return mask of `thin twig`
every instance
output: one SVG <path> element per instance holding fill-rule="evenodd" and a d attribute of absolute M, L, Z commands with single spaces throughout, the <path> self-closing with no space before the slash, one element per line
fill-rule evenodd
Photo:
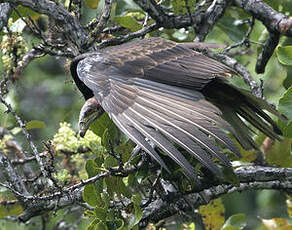
<path fill-rule="evenodd" d="M 3 105 L 7 108 L 8 112 L 9 112 L 13 115 L 22 131 L 26 138 L 34 155 L 35 156 L 37 161 L 40 166 L 41 171 L 44 177 L 47 177 L 47 173 L 45 169 L 44 165 L 42 161 L 39 153 L 36 146 L 32 140 L 30 133 L 27 131 L 26 126 L 24 122 L 19 115 L 15 112 L 10 104 L 4 99 L 3 94 L 1 88 L 0 89 L 0 100 Z"/>
<path fill-rule="evenodd" d="M 253 16 L 251 21 L 249 21 L 249 23 L 250 25 L 247 32 L 246 33 L 243 39 L 239 42 L 231 45 L 225 48 L 223 52 L 221 52 L 225 55 L 232 49 L 236 48 L 240 46 L 244 46 L 242 45 L 248 46 L 250 42 L 249 38 L 252 31 L 254 27 L 254 22 L 255 20 Z"/>
<path fill-rule="evenodd" d="M 92 45 L 97 39 L 100 34 L 103 30 L 105 26 L 109 19 L 113 0 L 105 0 L 104 7 L 103 11 L 98 21 L 98 23 L 96 27 L 91 33 L 90 37 L 87 44 L 88 47 L 91 47 Z"/>

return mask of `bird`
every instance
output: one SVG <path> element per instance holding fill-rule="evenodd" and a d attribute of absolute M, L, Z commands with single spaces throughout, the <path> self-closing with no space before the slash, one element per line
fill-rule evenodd
<path fill-rule="evenodd" d="M 220 175 L 220 169 L 213 159 L 217 158 L 224 166 L 231 167 L 230 161 L 226 155 L 222 153 L 222 148 L 227 148 L 240 158 L 241 154 L 233 138 L 246 150 L 259 149 L 252 137 L 252 130 L 248 123 L 272 139 L 281 140 L 282 133 L 269 114 L 270 113 L 285 121 L 285 117 L 266 101 L 255 96 L 250 92 L 231 84 L 229 78 L 236 73 L 232 68 L 193 49 L 197 45 L 193 43 L 179 43 L 158 37 L 153 37 L 133 41 L 120 45 L 82 54 L 74 58 L 71 63 L 70 70 L 75 83 L 83 95 L 86 101 L 80 112 L 79 125 L 80 136 L 84 136 L 91 123 L 102 114 L 106 112 L 118 128 L 135 143 L 161 165 L 167 172 L 171 173 L 166 163 L 159 154 L 161 150 L 181 167 L 186 175 L 191 178 L 197 178 L 194 168 L 176 146 L 179 146 L 194 157 L 216 175 Z M 230 137 L 229 132 L 234 138 Z"/>

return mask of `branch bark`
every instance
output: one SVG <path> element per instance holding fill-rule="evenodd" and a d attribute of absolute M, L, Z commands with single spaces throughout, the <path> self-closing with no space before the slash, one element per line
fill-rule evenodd
<path fill-rule="evenodd" d="M 0 31 L 1 31 L 3 27 L 7 25 L 7 23 L 12 11 L 12 9 L 9 3 L 4 3 L 0 4 Z"/>
<path fill-rule="evenodd" d="M 57 25 L 63 29 L 63 34 L 66 36 L 67 40 L 76 45 L 75 50 L 72 46 L 72 52 L 75 53 L 75 56 L 79 54 L 80 52 L 84 52 L 86 48 L 88 39 L 88 35 L 87 34 L 78 20 L 72 15 L 60 4 L 55 3 L 54 1 L 44 0 L 40 0 L 36 1 L 32 0 L 16 0 L 12 3 L 16 5 L 21 5 L 29 8 L 41 14 L 44 14 L 55 20 Z M 12 2 L 9 0 L 1 0 L 1 2 Z"/>
<path fill-rule="evenodd" d="M 219 197 L 224 194 L 229 194 L 235 192 L 240 192 L 250 190 L 270 189 L 287 190 L 292 189 L 292 168 L 278 168 L 255 166 L 244 166 L 235 170 L 235 174 L 239 177 L 240 183 L 238 187 L 228 184 L 212 185 L 204 189 L 205 197 L 211 200 Z M 171 194 L 172 199 L 165 198 L 156 200 L 153 202 L 144 210 L 143 217 L 140 223 L 140 227 L 145 227 L 149 223 L 156 223 L 161 220 L 177 214 L 182 211 L 192 211 L 205 203 L 199 196 L 198 192 L 182 195 Z"/>
<path fill-rule="evenodd" d="M 176 214 L 180 211 L 186 211 L 192 208 L 196 208 L 205 203 L 200 197 L 199 193 L 204 192 L 205 196 L 208 200 L 214 199 L 224 194 L 228 194 L 234 192 L 239 191 L 266 189 L 270 189 L 285 190 L 292 189 L 292 168 L 279 168 L 255 166 L 243 166 L 236 169 L 235 174 L 239 177 L 240 183 L 237 187 L 226 183 L 216 182 L 205 187 L 198 188 L 193 192 L 189 194 L 183 194 L 180 192 L 170 194 L 165 197 L 153 200 L 144 211 L 141 223 L 141 227 L 146 226 L 150 221 L 155 223 L 163 219 Z M 82 202 L 82 192 L 85 184 L 92 183 L 102 178 L 115 175 L 115 172 L 109 172 L 111 171 L 99 174 L 87 180 L 67 188 L 49 195 L 43 196 L 25 196 L 21 198 L 25 204 L 25 210 L 18 218 L 23 222 L 28 221 L 32 217 L 40 215 L 44 212 L 53 210 L 57 210 L 73 204 L 77 202 Z M 132 173 L 138 169 L 132 168 L 124 171 L 125 175 Z"/>
<path fill-rule="evenodd" d="M 283 14 L 278 12 L 268 5 L 262 1 L 260 0 L 236 0 L 234 1 L 236 5 L 237 6 L 243 9 L 244 11 L 253 16 L 264 24 L 265 26 L 270 32 L 287 36 L 291 37 L 292 35 L 292 17 L 288 17 Z"/>

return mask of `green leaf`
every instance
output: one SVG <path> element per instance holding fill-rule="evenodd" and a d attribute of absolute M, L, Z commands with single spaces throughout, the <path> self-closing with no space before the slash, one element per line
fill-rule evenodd
<path fill-rule="evenodd" d="M 106 128 L 102 136 L 101 142 L 102 146 L 103 146 L 107 149 L 110 149 L 113 145 L 113 141 L 108 128 Z"/>
<path fill-rule="evenodd" d="M 7 216 L 18 215 L 22 213 L 23 211 L 22 206 L 20 204 L 16 203 L 17 204 L 1 205 L 0 206 L 0 218 L 3 218 Z"/>
<path fill-rule="evenodd" d="M 118 219 L 114 221 L 115 224 L 117 228 L 117 230 L 123 230 L 124 228 L 123 229 L 124 225 L 124 221 L 122 219 Z"/>
<path fill-rule="evenodd" d="M 142 199 L 140 194 L 136 194 L 134 195 L 133 195 L 131 199 L 133 203 L 134 207 L 134 215 L 131 219 L 130 217 L 129 226 L 130 229 L 137 225 L 142 218 L 143 213 L 142 210 L 141 205 L 141 201 Z"/>
<path fill-rule="evenodd" d="M 173 9 L 175 14 L 184 14 L 188 12 L 188 10 L 189 8 L 190 12 L 193 12 L 194 9 L 196 4 L 196 1 L 192 1 L 178 0 L 171 0 L 171 5 L 172 3 Z"/>
<path fill-rule="evenodd" d="M 96 230 L 97 228 L 98 223 L 100 222 L 99 219 L 94 219 L 89 225 L 87 228 L 87 230 Z"/>
<path fill-rule="evenodd" d="M 199 211 L 203 218 L 203 222 L 205 225 L 206 229 L 219 229 L 224 223 L 224 206 L 221 199 L 219 197 L 218 199 L 212 200 L 209 204 L 200 206 Z"/>
<path fill-rule="evenodd" d="M 288 196 L 287 197 L 286 203 L 287 207 L 287 212 L 290 218 L 292 218 L 292 197 Z"/>
<path fill-rule="evenodd" d="M 111 155 L 107 155 L 106 157 L 105 155 L 104 166 L 105 168 L 109 168 L 113 167 L 118 166 L 118 162 L 116 158 L 115 158 Z"/>
<path fill-rule="evenodd" d="M 194 222 L 189 224 L 187 229 L 190 230 L 195 230 L 195 223 Z"/>
<path fill-rule="evenodd" d="M 90 160 L 87 160 L 85 167 L 87 173 L 89 178 L 96 176 L 100 171 L 100 170 L 96 163 L 93 159 L 88 159 Z"/>
<path fill-rule="evenodd" d="M 94 161 L 97 166 L 97 167 L 101 167 L 104 161 L 104 160 L 103 156 L 97 156 Z"/>
<path fill-rule="evenodd" d="M 246 215 L 244 214 L 237 214 L 230 216 L 221 229 L 222 230 L 240 230 L 244 228 L 247 225 L 246 220 Z"/>
<path fill-rule="evenodd" d="M 118 183 L 118 188 L 121 194 L 123 194 L 125 197 L 130 198 L 131 198 L 131 191 L 125 184 L 122 179 L 123 178 L 119 178 Z"/>
<path fill-rule="evenodd" d="M 104 223 L 100 222 L 101 223 L 98 223 L 95 229 L 96 230 L 107 230 L 108 229 L 106 225 Z"/>
<path fill-rule="evenodd" d="M 276 50 L 277 56 L 280 63 L 282 64 L 291 66 L 292 64 L 292 46 L 278 46 Z"/>
<path fill-rule="evenodd" d="M 94 183 L 96 191 L 98 193 L 102 193 L 103 192 L 104 184 L 104 179 L 103 178 L 98 180 Z"/>
<path fill-rule="evenodd" d="M 114 192 L 115 192 L 119 191 L 117 189 L 117 177 L 113 176 L 109 177 L 107 177 L 105 178 L 105 182 L 107 187 L 107 191 L 110 197 L 110 198 L 114 198 Z"/>
<path fill-rule="evenodd" d="M 38 129 L 45 128 L 46 126 L 44 122 L 36 120 L 32 120 L 30 121 L 26 124 L 26 128 L 27 130 Z"/>
<path fill-rule="evenodd" d="M 116 142 L 119 138 L 119 131 L 115 125 L 112 121 L 107 114 L 108 113 L 102 113 L 104 114 L 95 121 L 93 123 L 90 128 L 96 135 L 101 137 L 107 138 L 107 140 L 103 140 L 103 143 L 107 141 L 108 140 L 110 140 L 112 144 L 115 144 Z"/>
<path fill-rule="evenodd" d="M 107 213 L 108 212 L 104 209 L 99 207 L 96 207 L 94 211 L 95 211 L 95 214 L 96 218 L 97 218 L 102 221 L 106 221 Z"/>
<path fill-rule="evenodd" d="M 100 0 L 85 0 L 86 3 L 89 8 L 93 9 L 97 9 L 99 4 Z"/>
<path fill-rule="evenodd" d="M 131 155 L 132 151 L 134 147 L 131 141 L 127 141 L 126 143 L 122 143 L 116 147 L 115 147 L 114 151 L 120 154 L 121 154 L 123 162 L 127 162 L 129 159 Z"/>
<path fill-rule="evenodd" d="M 238 177 L 234 172 L 232 168 L 228 167 L 224 167 L 223 170 L 223 174 L 224 180 L 232 184 L 233 185 L 238 187 L 240 182 L 240 181 Z"/>
<path fill-rule="evenodd" d="M 236 23 L 238 20 L 238 18 L 232 16 L 232 10 L 228 9 L 224 15 L 218 22 L 216 26 L 216 27 L 220 28 L 221 31 L 223 31 L 223 33 L 227 34 L 230 39 L 235 42 L 241 41 L 245 34 L 248 28 L 249 27 L 245 24 L 239 25 Z"/>
<path fill-rule="evenodd" d="M 15 136 L 16 135 L 22 131 L 23 130 L 19 127 L 14 127 L 14 128 L 10 130 L 10 133 Z"/>
<path fill-rule="evenodd" d="M 140 30 L 142 27 L 142 25 L 137 22 L 133 16 L 116 16 L 114 19 L 118 24 L 132 31 L 133 32 Z"/>
<path fill-rule="evenodd" d="M 86 184 L 83 191 L 83 200 L 88 203 L 88 204 L 92 206 L 96 206 L 101 204 L 101 197 L 99 193 L 97 192 L 94 184 Z"/>
<path fill-rule="evenodd" d="M 133 187 L 137 186 L 138 184 L 138 182 L 135 174 L 131 174 L 127 177 L 128 181 L 128 184 L 127 182 L 128 186 Z"/>
<path fill-rule="evenodd" d="M 284 89 L 288 89 L 292 84 L 292 66 L 285 66 L 285 69 L 287 73 L 287 75 L 284 81 L 283 82 L 283 86 L 286 88 Z M 292 41 L 292 38 L 291 39 Z"/>
<path fill-rule="evenodd" d="M 283 128 L 283 136 L 287 137 L 292 138 L 292 121 L 290 121 L 287 125 L 287 126 Z"/>
<path fill-rule="evenodd" d="M 283 95 L 280 99 L 279 102 L 278 108 L 279 112 L 283 114 L 290 120 L 292 120 L 292 85 Z"/>
<path fill-rule="evenodd" d="M 103 202 L 104 202 L 104 207 L 107 208 L 110 206 L 110 202 L 111 200 L 108 194 L 106 193 L 101 193 L 101 197 Z"/>
<path fill-rule="evenodd" d="M 108 128 L 110 129 L 113 124 L 113 123 L 107 114 L 108 113 L 103 113 L 98 119 L 94 121 L 90 127 L 90 128 L 96 135 L 101 137 L 104 133 L 105 129 Z"/>
<path fill-rule="evenodd" d="M 273 165 L 275 165 L 281 167 L 292 167 L 292 162 L 291 149 L 292 139 L 290 138 L 286 138 L 280 142 L 278 141 L 275 142 L 270 144 L 271 146 L 269 147 L 265 153 L 268 164 Z"/>
<path fill-rule="evenodd" d="M 13 10 L 12 17 L 15 21 L 16 20 L 20 18 L 19 13 L 22 17 L 27 18 L 25 17 L 30 17 L 34 20 L 37 20 L 40 16 L 40 14 L 34 11 L 29 8 L 21 6 L 19 6 L 18 5 L 17 10 L 19 14 L 18 14 L 14 11 Z"/>

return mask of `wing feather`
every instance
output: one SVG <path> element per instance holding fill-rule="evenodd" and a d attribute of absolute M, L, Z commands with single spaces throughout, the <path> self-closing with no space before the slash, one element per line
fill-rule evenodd
<path fill-rule="evenodd" d="M 116 115 L 112 114 L 111 113 L 111 117 L 115 123 L 120 129 L 126 135 L 133 141 L 137 144 L 142 147 L 145 152 L 146 152 L 154 159 L 166 170 L 170 173 L 169 169 L 159 155 L 151 145 L 146 141 L 144 136 L 136 129 L 124 123 L 120 116 L 119 119 Z"/>
<path fill-rule="evenodd" d="M 185 126 L 185 130 L 190 129 L 198 131 L 193 135 L 193 139 L 196 139 L 200 143 L 208 150 L 212 153 L 216 155 L 220 151 L 217 145 L 208 138 L 203 138 L 206 136 L 202 131 L 210 135 L 211 135 L 236 154 L 240 155 L 239 151 L 231 139 L 222 131 L 215 126 L 216 124 L 224 128 L 233 133 L 236 133 L 233 129 L 228 123 L 223 120 L 215 113 L 208 111 L 208 114 L 206 114 L 207 110 L 204 110 L 204 104 L 199 103 L 190 102 L 190 104 L 184 103 L 180 103 L 177 101 L 172 101 L 168 98 L 160 97 L 154 95 L 146 97 L 144 93 L 145 90 L 141 89 L 143 92 L 143 96 L 138 98 L 139 99 L 144 101 L 144 106 L 147 101 L 149 107 L 151 105 L 155 107 L 155 113 L 160 113 L 164 112 L 165 116 L 173 116 L 173 123 L 180 122 L 181 126 Z M 225 155 L 221 156 L 222 157 L 217 156 L 218 158 L 227 163 Z M 190 106 L 191 103 L 195 105 Z"/>
<path fill-rule="evenodd" d="M 215 78 L 224 80 L 228 73 L 233 73 L 230 68 L 214 60 L 192 50 L 186 46 L 162 39 L 154 38 L 138 41 L 94 53 L 80 61 L 77 67 L 77 72 L 80 79 L 87 87 L 93 91 L 95 97 L 119 128 L 164 168 L 169 171 L 159 154 L 144 138 L 151 140 L 163 151 L 182 167 L 187 175 L 195 177 L 194 171 L 191 165 L 173 144 L 175 143 L 182 147 L 199 161 L 215 173 L 219 173 L 218 168 L 211 158 L 216 157 L 226 165 L 230 166 L 229 160 L 221 151 L 217 144 L 220 143 L 239 156 L 239 150 L 225 131 L 231 132 L 245 148 L 257 148 L 249 134 L 249 130 L 240 117 L 251 120 L 253 111 L 248 108 L 243 108 L 236 113 L 227 113 L 233 109 L 229 106 L 220 108 L 208 102 L 200 91 L 208 85 L 213 83 Z M 250 122 L 257 128 L 275 138 L 273 130 L 260 119 Z M 265 114 L 255 108 L 258 115 L 276 126 Z M 256 101 L 261 107 L 266 108 L 266 104 Z"/>
<path fill-rule="evenodd" d="M 129 117 L 126 112 L 124 114 L 120 116 L 123 116 L 128 119 L 129 124 L 134 125 L 136 129 L 140 131 L 144 136 L 151 140 L 158 146 L 166 153 L 178 164 L 183 168 L 187 175 L 193 178 L 196 178 L 196 176 L 192 166 L 191 166 L 182 154 L 164 137 L 158 132 L 152 128 L 145 126 L 142 124 L 137 122 L 137 120 L 132 119 L 130 115 Z"/>
<path fill-rule="evenodd" d="M 140 85 L 140 81 L 135 82 L 133 79 L 128 83 L 118 81 L 110 79 L 110 89 L 107 96 L 103 98 L 102 103 L 103 108 L 107 111 L 120 129 L 147 152 L 165 168 L 165 165 L 158 156 L 156 151 L 150 150 L 149 143 L 141 140 L 141 137 L 146 138 L 152 141 L 178 164 L 183 168 L 187 175 L 194 177 L 193 169 L 183 156 L 173 145 L 174 142 L 179 145 L 196 158 L 200 162 L 218 175 L 220 174 L 217 166 L 212 160 L 210 156 L 216 157 L 226 165 L 230 166 L 229 160 L 221 151 L 216 142 L 207 136 L 210 135 L 231 149 L 237 150 L 230 138 L 218 127 L 221 123 L 231 129 L 220 117 L 221 112 L 214 106 L 205 101 L 201 95 L 196 95 L 195 91 L 192 93 L 188 91 L 179 90 L 172 95 L 167 94 L 163 89 L 159 92 L 160 84 L 148 80 L 148 88 Z M 145 80 L 143 84 L 147 83 Z"/>

